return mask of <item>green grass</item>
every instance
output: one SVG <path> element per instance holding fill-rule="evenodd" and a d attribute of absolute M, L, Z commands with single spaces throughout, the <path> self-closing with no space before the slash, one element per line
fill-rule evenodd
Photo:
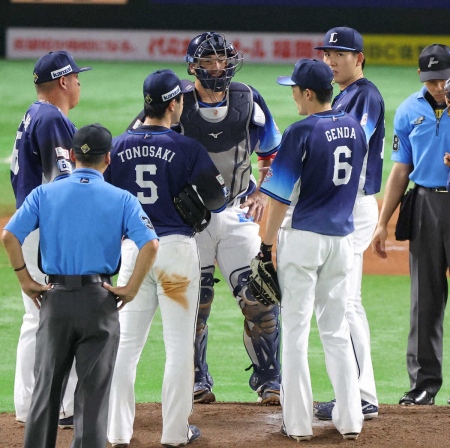
<path fill-rule="evenodd" d="M 394 277 L 366 276 L 363 280 L 363 295 L 372 333 L 373 361 L 380 403 L 396 403 L 409 384 L 406 371 L 405 354 L 409 321 L 409 278 L 401 276 Z M 145 77 L 158 68 L 172 68 L 181 78 L 188 78 L 184 64 L 171 64 L 79 61 L 81 65 L 93 65 L 94 71 L 80 74 L 82 89 L 80 103 L 68 116 L 78 127 L 98 121 L 110 129 L 113 135 L 121 133 L 142 108 L 142 84 Z M 243 317 L 223 280 L 217 286 L 213 309 L 209 322 L 210 330 L 208 357 L 211 372 L 215 380 L 215 392 L 219 401 L 255 401 L 255 395 L 248 386 L 249 373 L 244 370 L 250 363 L 242 342 Z M 36 99 L 32 79 L 33 61 L 0 61 L 0 90 L 3 94 L 0 116 L 0 216 L 9 216 L 14 210 L 14 200 L 9 178 L 9 161 L 18 124 L 28 107 Z M 22 301 L 17 281 L 10 267 L 3 246 L 0 250 L 0 323 L 2 354 L 0 366 L 0 412 L 13 412 L 13 388 L 16 348 L 23 311 Z M 276 84 L 277 76 L 291 74 L 292 65 L 245 65 L 234 79 L 253 85 L 263 95 L 281 131 L 299 118 L 290 90 Z M 386 139 L 384 177 L 385 182 L 391 167 L 392 122 L 396 107 L 411 93 L 419 89 L 420 85 L 415 68 L 368 66 L 364 74 L 378 86 L 386 102 Z M 142 402 L 160 401 L 164 354 L 161 319 L 157 314 L 139 365 L 136 385 L 137 401 Z M 310 339 L 310 366 L 315 400 L 329 400 L 333 394 L 325 369 L 322 349 L 314 319 Z M 445 381 L 437 400 L 437 404 L 444 404 L 450 395 L 450 382 Z M 444 379 L 450 370 L 449 345 L 444 343 Z M 448 331 L 447 321 L 444 328 Z"/>
<path fill-rule="evenodd" d="M 95 122 L 99 122 L 111 130 L 113 136 L 121 133 L 142 108 L 142 85 L 146 75 L 159 68 L 171 68 L 182 78 L 188 78 L 185 64 L 78 61 L 81 65 L 93 65 L 94 70 L 80 74 L 81 88 L 80 104 L 69 112 L 69 117 L 78 127 Z M 14 209 L 13 195 L 9 180 L 9 158 L 13 149 L 14 138 L 18 125 L 28 107 L 36 98 L 32 77 L 34 61 L 12 61 L 0 60 L 0 83 L 2 95 L 2 107 L 0 111 L 0 188 L 2 192 L 0 200 L 0 216 L 9 215 Z M 262 65 L 244 65 L 243 69 L 236 74 L 235 80 L 247 83 L 258 89 L 266 101 L 281 131 L 300 118 L 291 95 L 291 90 L 276 83 L 277 76 L 291 74 L 293 65 Z M 365 71 L 365 75 L 377 85 L 385 99 L 386 107 L 386 132 L 385 161 L 383 175 L 385 181 L 392 165 L 390 161 L 393 117 L 396 108 L 408 95 L 420 88 L 417 72 L 411 67 L 369 66 Z"/>

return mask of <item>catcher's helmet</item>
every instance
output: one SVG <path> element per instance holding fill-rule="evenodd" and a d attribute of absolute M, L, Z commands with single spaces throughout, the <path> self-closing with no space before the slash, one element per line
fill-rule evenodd
<path fill-rule="evenodd" d="M 213 32 L 205 32 L 192 39 L 188 46 L 185 59 L 189 65 L 187 70 L 190 75 L 194 74 L 199 80 L 204 88 L 217 92 L 227 90 L 234 74 L 242 67 L 243 61 L 243 56 L 241 52 L 238 52 L 232 43 L 225 40 L 225 35 Z M 206 69 L 202 67 L 200 59 L 213 55 L 217 58 L 226 58 L 226 64 L 220 76 L 215 77 Z M 195 63 L 195 67 L 190 65 Z"/>
<path fill-rule="evenodd" d="M 449 100 L 450 102 L 450 78 L 445 82 L 444 89 L 445 95 L 448 101 Z"/>

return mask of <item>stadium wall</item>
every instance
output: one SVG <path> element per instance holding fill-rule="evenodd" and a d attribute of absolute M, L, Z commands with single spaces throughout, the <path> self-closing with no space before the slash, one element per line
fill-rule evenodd
<path fill-rule="evenodd" d="M 80 36 L 92 30 L 169 30 L 203 31 L 207 30 L 236 31 L 254 33 L 322 34 L 331 27 L 344 25 L 356 28 L 363 34 L 384 35 L 449 35 L 447 18 L 450 11 L 450 5 L 445 7 L 446 1 L 428 0 L 424 6 L 419 0 L 313 0 L 121 0 L 3 0 L 0 9 L 0 56 L 6 56 L 7 35 L 6 30 L 10 28 L 47 28 L 50 36 L 52 28 L 65 29 L 79 29 Z M 373 52 L 383 52 L 383 45 L 373 47 Z M 386 41 L 385 46 L 391 41 Z"/>

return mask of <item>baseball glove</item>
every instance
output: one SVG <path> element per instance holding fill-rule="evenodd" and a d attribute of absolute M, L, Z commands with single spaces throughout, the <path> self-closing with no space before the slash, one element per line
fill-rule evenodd
<path fill-rule="evenodd" d="M 204 230 L 209 224 L 211 217 L 211 213 L 204 205 L 197 193 L 191 185 L 187 184 L 186 186 L 179 196 L 174 198 L 174 205 L 184 222 L 193 228 L 195 234 Z"/>
<path fill-rule="evenodd" d="M 277 274 L 272 261 L 263 261 L 257 257 L 250 262 L 251 272 L 249 276 L 249 280 L 247 285 L 250 292 L 255 299 L 267 307 L 275 304 L 280 304 L 281 300 L 281 293 L 279 288 Z"/>

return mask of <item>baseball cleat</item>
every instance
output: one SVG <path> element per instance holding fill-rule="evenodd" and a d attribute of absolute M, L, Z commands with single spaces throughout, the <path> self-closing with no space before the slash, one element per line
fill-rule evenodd
<path fill-rule="evenodd" d="M 348 433 L 342 434 L 344 439 L 351 440 L 356 440 L 358 438 L 359 434 L 360 433 L 354 432 L 350 432 Z"/>
<path fill-rule="evenodd" d="M 61 429 L 73 429 L 74 427 L 73 420 L 73 416 L 72 416 L 61 419 L 59 419 L 58 427 Z"/>
<path fill-rule="evenodd" d="M 297 441 L 297 442 L 306 441 L 310 440 L 312 437 L 312 435 L 298 436 L 300 435 L 291 435 L 287 434 L 285 427 L 282 424 L 280 431 L 280 432 L 282 435 L 290 438 Z"/>
<path fill-rule="evenodd" d="M 215 402 L 216 400 L 215 395 L 211 390 L 207 389 L 204 390 L 195 392 L 194 393 L 194 397 L 193 402 L 196 403 L 202 403 L 206 404 Z"/>
<path fill-rule="evenodd" d="M 165 447 L 181 447 L 191 443 L 198 439 L 201 435 L 201 431 L 200 430 L 197 426 L 193 425 L 189 425 L 188 440 L 187 442 L 179 444 L 161 444 Z"/>
<path fill-rule="evenodd" d="M 278 382 L 274 381 L 269 381 L 257 389 L 258 397 L 257 402 L 264 405 L 280 405 L 280 386 Z"/>
<path fill-rule="evenodd" d="M 332 420 L 332 413 L 335 404 L 335 400 L 333 400 L 329 402 L 325 402 L 317 403 L 314 407 L 314 414 L 317 419 L 322 420 Z M 372 404 L 366 401 L 362 400 L 361 401 L 362 412 L 365 420 L 370 420 L 378 417 L 378 406 Z"/>

